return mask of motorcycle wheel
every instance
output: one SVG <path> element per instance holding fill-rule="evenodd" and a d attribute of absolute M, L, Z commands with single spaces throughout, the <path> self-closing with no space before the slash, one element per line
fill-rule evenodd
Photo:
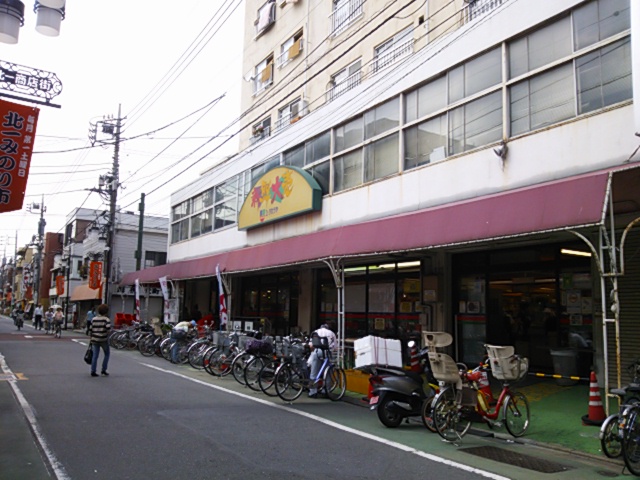
<path fill-rule="evenodd" d="M 381 400 L 377 407 L 377 413 L 378 417 L 382 424 L 389 428 L 396 428 L 402 423 L 403 417 L 399 414 L 390 410 L 390 403 L 396 400 L 396 396 L 392 394 L 387 394 Z"/>

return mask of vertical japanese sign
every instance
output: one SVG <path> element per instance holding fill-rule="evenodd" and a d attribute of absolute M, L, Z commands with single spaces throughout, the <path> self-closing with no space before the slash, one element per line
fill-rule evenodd
<path fill-rule="evenodd" d="M 99 261 L 90 261 L 89 280 L 89 288 L 94 289 L 99 289 L 102 283 L 102 278 L 103 262 Z"/>
<path fill-rule="evenodd" d="M 135 301 L 136 317 L 136 321 L 140 321 L 140 286 L 139 281 L 137 278 L 135 281 Z"/>
<path fill-rule="evenodd" d="M 58 296 L 62 296 L 65 292 L 65 277 L 62 275 L 58 275 L 55 280 L 56 290 L 57 297 Z"/>
<path fill-rule="evenodd" d="M 219 269 L 219 264 L 216 267 L 216 273 L 218 282 L 219 290 L 219 308 L 220 326 L 220 330 L 224 330 L 227 328 L 228 316 L 224 288 L 221 275 Z"/>
<path fill-rule="evenodd" d="M 31 107 L 0 100 L 0 213 L 20 210 L 23 204 L 36 131 L 39 109 Z"/>
<path fill-rule="evenodd" d="M 159 278 L 159 280 L 164 300 L 164 323 L 168 323 L 170 319 L 170 312 L 169 295 L 167 278 L 168 277 L 164 276 Z"/>

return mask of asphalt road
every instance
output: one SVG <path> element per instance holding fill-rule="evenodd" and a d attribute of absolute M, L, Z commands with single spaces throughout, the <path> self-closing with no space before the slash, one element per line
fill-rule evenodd
<path fill-rule="evenodd" d="M 567 468 L 544 478 L 602 478 L 603 472 L 611 479 L 618 473 L 608 465 L 518 444 L 468 435 L 461 446 L 447 444 L 416 423 L 390 430 L 381 425 L 372 411 L 346 402 L 300 399 L 291 406 L 241 386 L 231 378 L 219 379 L 185 366 L 175 366 L 158 357 L 145 358 L 136 351 L 112 351 L 108 377 L 90 377 L 89 367 L 82 360 L 87 339 L 83 334 L 65 331 L 59 340 L 28 327 L 19 333 L 7 317 L 0 317 L 0 361 L 6 378 L 11 372 L 17 381 L 0 380 L 0 480 L 48 478 L 77 479 L 375 479 L 445 478 L 449 480 L 477 478 L 540 478 L 540 472 L 469 454 L 464 448 L 493 446 L 510 454 L 535 454 Z"/>

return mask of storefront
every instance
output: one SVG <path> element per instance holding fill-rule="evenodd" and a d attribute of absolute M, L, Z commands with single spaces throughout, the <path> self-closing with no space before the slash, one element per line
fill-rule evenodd
<path fill-rule="evenodd" d="M 478 364 L 484 354 L 484 344 L 513 345 L 517 353 L 530 359 L 532 369 L 549 372 L 553 367 L 552 351 L 571 348 L 578 352 L 578 375 L 588 377 L 593 361 L 594 308 L 593 293 L 594 280 L 591 269 L 591 254 L 585 246 L 578 243 L 559 244 L 461 254 L 453 256 L 454 298 L 453 307 L 460 359 L 470 365 Z"/>

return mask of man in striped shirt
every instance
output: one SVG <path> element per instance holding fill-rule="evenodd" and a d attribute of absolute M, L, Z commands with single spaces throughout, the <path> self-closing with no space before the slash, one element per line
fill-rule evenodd
<path fill-rule="evenodd" d="M 108 376 L 107 368 L 110 355 L 110 348 L 108 342 L 108 336 L 111 329 L 111 325 L 110 320 L 107 315 L 109 308 L 106 304 L 102 304 L 97 309 L 98 315 L 92 319 L 90 331 L 90 342 L 92 346 L 93 355 L 91 367 L 91 376 L 95 377 L 99 376 L 96 372 L 97 365 L 100 348 L 102 348 L 104 355 L 101 374 L 104 376 Z"/>

